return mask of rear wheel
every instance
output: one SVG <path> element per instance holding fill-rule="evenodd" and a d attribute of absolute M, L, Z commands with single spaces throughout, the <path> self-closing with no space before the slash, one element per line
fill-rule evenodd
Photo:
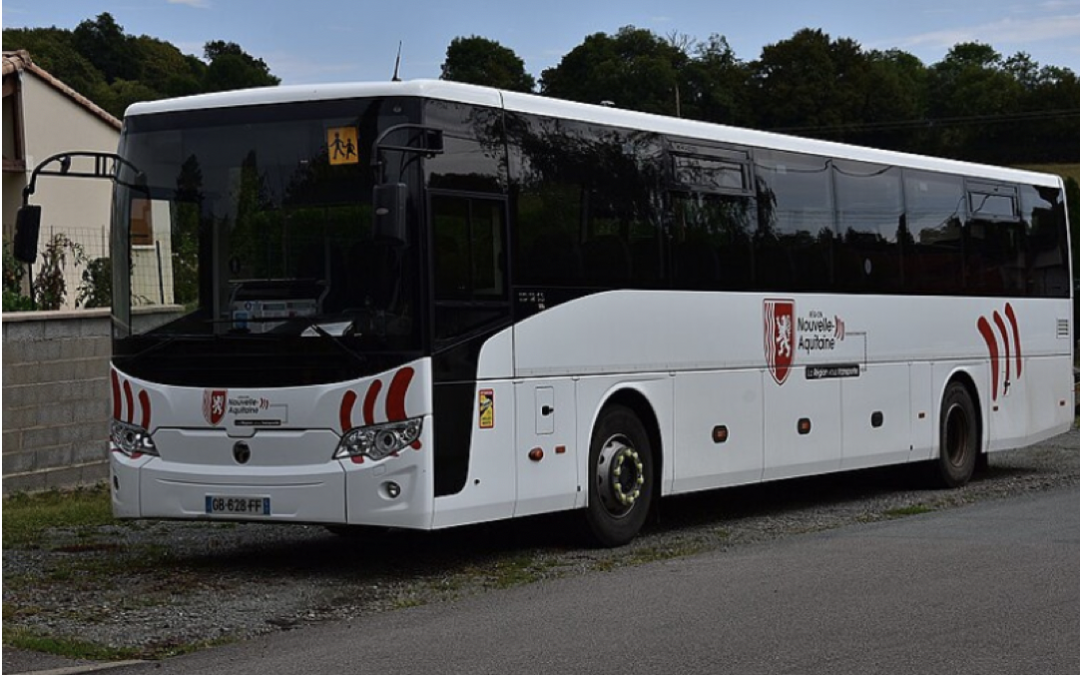
<path fill-rule="evenodd" d="M 654 490 L 652 449 L 644 426 L 633 411 L 621 405 L 611 405 L 603 411 L 593 431 L 590 447 L 588 505 L 585 519 L 589 535 L 596 544 L 609 547 L 624 545 L 632 540 L 643 526 L 653 499 Z"/>
<path fill-rule="evenodd" d="M 940 450 L 938 459 L 934 463 L 934 474 L 938 482 L 944 486 L 953 488 L 965 485 L 973 475 L 979 454 L 979 432 L 975 407 L 967 388 L 958 382 L 951 382 L 946 389 L 942 401 L 940 424 Z"/>

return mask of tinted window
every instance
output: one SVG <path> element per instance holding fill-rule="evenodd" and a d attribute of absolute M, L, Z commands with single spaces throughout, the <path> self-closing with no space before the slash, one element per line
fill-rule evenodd
<path fill-rule="evenodd" d="M 874 292 L 894 292 L 902 289 L 903 281 L 900 240 L 903 211 L 903 187 L 899 168 L 836 160 L 833 165 L 837 205 L 837 221 L 839 240 L 836 261 L 836 275 L 840 287 L 851 291 Z"/>
<path fill-rule="evenodd" d="M 927 172 L 904 171 L 904 192 L 906 207 L 906 232 L 900 231 L 905 244 L 904 271 L 908 289 L 915 292 L 934 294 L 958 294 L 963 292 L 964 256 L 963 235 L 965 192 L 962 178 Z"/>
<path fill-rule="evenodd" d="M 1016 190 L 1014 186 L 973 184 L 969 182 L 968 191 L 969 216 L 965 246 L 965 283 L 968 294 L 987 295 L 1026 295 L 1026 275 L 1026 228 L 1019 218 Z"/>
<path fill-rule="evenodd" d="M 443 131 L 444 152 L 427 159 L 424 163 L 429 187 L 477 192 L 504 192 L 507 183 L 504 151 L 502 141 L 502 119 L 500 111 L 487 108 L 430 99 L 425 105 L 425 124 Z"/>
<path fill-rule="evenodd" d="M 1061 191 L 1056 188 L 1025 186 L 1020 188 L 1020 203 L 1027 234 L 1027 248 L 1028 256 L 1027 279 L 1029 295 L 1042 297 L 1069 297 L 1069 276 L 1065 209 Z"/>
<path fill-rule="evenodd" d="M 611 287 L 656 287 L 663 280 L 662 235 L 662 145 L 653 134 L 540 118 L 517 117 L 509 125 L 511 165 L 515 177 L 516 273 L 520 282 L 527 285 Z"/>
<path fill-rule="evenodd" d="M 832 252 L 835 236 L 833 192 L 829 159 L 776 151 L 759 151 L 754 154 L 760 219 L 756 239 L 757 280 L 761 289 L 821 291 L 832 289 Z"/>
<path fill-rule="evenodd" d="M 753 288 L 753 260 L 752 237 L 756 222 L 756 206 L 752 198 L 743 196 L 730 196 L 702 193 L 672 193 L 673 231 L 672 267 L 674 288 L 694 290 L 740 290 Z"/>
<path fill-rule="evenodd" d="M 441 195 L 434 195 L 431 202 L 431 214 L 433 234 L 436 313 L 436 338 L 440 341 L 464 335 L 507 315 L 504 234 L 504 201 L 498 200 Z"/>

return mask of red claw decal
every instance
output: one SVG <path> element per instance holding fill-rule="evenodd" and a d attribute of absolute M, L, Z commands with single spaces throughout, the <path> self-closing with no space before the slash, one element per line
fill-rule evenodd
<path fill-rule="evenodd" d="M 991 361 L 992 389 L 993 400 L 997 400 L 998 390 L 999 364 L 999 356 L 997 342 L 989 323 L 984 317 L 980 317 L 978 321 L 978 328 L 987 346 Z"/>
<path fill-rule="evenodd" d="M 368 386 L 363 396 L 362 408 L 363 426 L 370 426 L 380 422 L 398 422 L 409 418 L 406 409 L 406 398 L 416 371 L 411 367 L 405 367 L 398 370 L 391 379 L 384 401 L 385 420 L 379 420 L 376 415 L 379 399 L 384 389 L 383 379 L 375 379 Z M 339 421 L 343 434 L 354 428 L 353 419 L 353 410 L 360 397 L 356 392 L 349 390 L 343 394 L 339 414 Z M 410 445 L 419 451 L 422 444 L 417 440 Z M 353 462 L 362 462 L 362 458 L 353 458 Z"/>
<path fill-rule="evenodd" d="M 132 424 L 134 415 L 133 394 L 130 382 L 126 380 L 123 383 L 124 398 L 127 406 L 127 412 L 126 421 Z"/>
<path fill-rule="evenodd" d="M 124 421 L 135 425 L 136 404 L 137 399 L 140 415 L 139 425 L 144 429 L 151 430 L 151 402 L 149 394 L 146 390 L 139 389 L 137 396 L 130 381 L 121 377 L 115 369 L 109 373 L 112 397 L 112 418 L 118 421 Z"/>
<path fill-rule="evenodd" d="M 375 423 L 375 407 L 378 396 L 382 388 L 382 380 L 375 380 L 370 386 L 364 400 L 363 411 L 365 425 L 369 426 Z"/>
<path fill-rule="evenodd" d="M 343 433 L 353 429 L 352 420 L 352 410 L 358 397 L 355 392 L 349 390 L 344 393 L 340 408 L 339 419 Z"/>
<path fill-rule="evenodd" d="M 1021 378 L 1023 365 L 1018 321 L 1011 303 L 1005 303 L 1004 313 L 1009 325 L 998 311 L 992 313 L 993 325 L 985 316 L 978 318 L 977 327 L 986 345 L 990 359 L 991 375 L 991 392 L 993 401 L 998 401 L 1000 391 L 1001 397 L 1007 396 L 1012 383 L 1012 370 L 1014 354 L 1016 379 Z"/>
<path fill-rule="evenodd" d="M 142 412 L 141 427 L 147 430 L 151 429 L 151 408 L 149 395 L 145 390 L 141 390 L 138 395 L 140 406 Z"/>
<path fill-rule="evenodd" d="M 392 380 L 386 402 L 386 412 L 388 421 L 399 421 L 407 419 L 405 408 L 405 398 L 415 371 L 409 366 L 398 371 Z"/>
<path fill-rule="evenodd" d="M 111 373 L 112 398 L 113 408 L 113 419 L 120 421 L 122 411 L 121 388 L 117 372 L 114 369 Z"/>
<path fill-rule="evenodd" d="M 1015 352 L 1017 379 L 1022 375 L 1022 366 L 1021 345 L 1017 319 L 1011 303 L 1006 303 L 1005 308 L 1005 313 L 1011 325 L 1015 343 Z"/>

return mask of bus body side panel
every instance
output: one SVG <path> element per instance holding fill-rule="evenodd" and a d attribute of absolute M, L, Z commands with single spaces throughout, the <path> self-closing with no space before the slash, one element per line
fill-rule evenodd
<path fill-rule="evenodd" d="M 908 363 L 875 363 L 862 368 L 859 377 L 841 380 L 841 411 L 843 430 L 843 447 L 841 468 L 845 470 L 908 462 L 913 453 L 914 443 L 912 439 L 917 419 L 911 414 L 910 367 Z"/>
<path fill-rule="evenodd" d="M 761 481 L 764 464 L 765 422 L 763 396 L 763 379 L 769 377 L 762 369 L 749 370 L 682 372 L 675 375 L 675 422 L 674 447 L 668 450 L 672 458 L 674 478 L 673 493 L 682 493 L 711 488 L 732 486 Z"/>
<path fill-rule="evenodd" d="M 588 456 L 588 445 L 580 443 L 578 438 L 580 413 L 590 408 L 579 403 L 576 378 L 531 378 L 517 383 L 514 388 L 516 409 L 516 442 L 513 447 L 517 485 L 517 494 L 514 516 L 523 516 L 572 509 L 577 504 L 579 488 L 583 483 L 580 463 L 582 457 Z"/>
<path fill-rule="evenodd" d="M 1064 405 L 1071 382 L 1067 341 L 1054 335 L 1055 322 L 1069 309 L 1067 300 L 1024 299 L 802 294 L 682 293 L 671 291 L 610 291 L 559 304 L 527 319 L 515 326 L 515 362 L 519 377 L 588 377 L 602 373 L 621 373 L 614 382 L 657 373 L 673 373 L 675 409 L 674 445 L 664 443 L 676 493 L 752 481 L 759 460 L 768 479 L 931 459 L 938 453 L 940 404 L 947 382 L 961 371 L 971 382 L 984 427 L 983 448 L 1019 447 L 1066 430 L 1072 417 Z M 786 364 L 768 354 L 768 312 L 782 313 L 791 326 L 793 356 Z M 578 386 L 579 439 L 587 439 L 592 427 L 593 403 Z M 712 444 L 711 429 L 733 418 L 727 443 Z M 761 374 L 759 413 L 755 409 L 753 371 Z M 798 434 L 798 423 L 805 418 L 811 424 L 808 434 Z M 1037 392 L 1022 379 L 1048 385 Z M 1027 369 L 1020 373 L 1015 362 L 1020 353 Z"/>
<path fill-rule="evenodd" d="M 924 361 L 908 363 L 909 379 L 909 394 L 911 419 L 911 454 L 910 461 L 930 460 L 937 447 L 936 421 L 938 404 L 937 393 L 933 386 L 932 377 L 932 364 Z"/>

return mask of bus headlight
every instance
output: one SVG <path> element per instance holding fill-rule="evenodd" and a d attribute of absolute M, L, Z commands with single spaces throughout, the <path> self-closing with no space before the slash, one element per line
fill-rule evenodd
<path fill-rule="evenodd" d="M 421 435 L 423 424 L 422 417 L 401 421 L 372 425 L 351 430 L 343 435 L 334 454 L 334 459 L 344 459 L 356 456 L 363 456 L 377 461 L 385 458 L 408 447 L 416 442 Z"/>
<path fill-rule="evenodd" d="M 128 423 L 112 419 L 110 426 L 110 442 L 113 449 L 117 450 L 130 457 L 137 458 L 144 454 L 158 456 L 158 452 L 155 444 L 149 432 L 141 427 Z"/>

